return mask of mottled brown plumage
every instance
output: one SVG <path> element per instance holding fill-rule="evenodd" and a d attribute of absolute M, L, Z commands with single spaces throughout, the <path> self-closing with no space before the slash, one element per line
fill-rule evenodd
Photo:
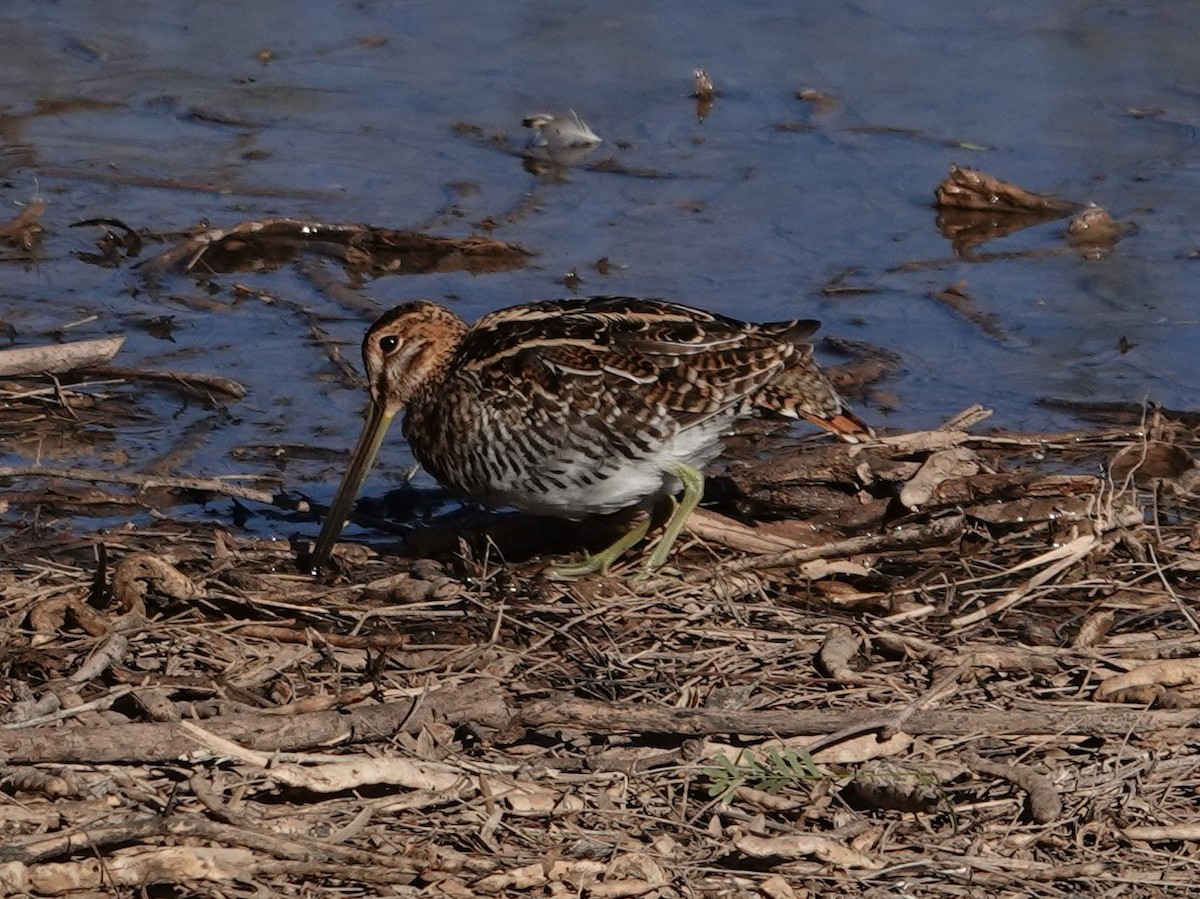
<path fill-rule="evenodd" d="M 372 396 L 372 414 L 313 555 L 315 564 L 323 565 L 391 417 L 405 409 L 404 433 L 418 460 L 442 484 L 487 503 L 567 518 L 612 512 L 675 495 L 683 486 L 684 495 L 649 566 L 660 565 L 700 494 L 699 468 L 719 454 L 721 434 L 737 419 L 764 413 L 803 418 L 853 441 L 871 433 L 848 409 L 813 361 L 806 339 L 819 327 L 816 321 L 751 324 L 663 301 L 610 297 L 532 303 L 491 312 L 471 328 L 450 310 L 429 302 L 406 303 L 385 314 L 369 330 L 362 348 Z M 603 568 L 644 533 L 644 528 L 602 555 L 570 571 L 575 574 Z"/>

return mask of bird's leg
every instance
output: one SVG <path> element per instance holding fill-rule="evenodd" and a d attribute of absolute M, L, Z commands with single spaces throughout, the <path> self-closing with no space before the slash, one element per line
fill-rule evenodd
<path fill-rule="evenodd" d="M 663 497 L 649 516 L 643 518 L 607 548 L 576 563 L 559 566 L 551 570 L 551 576 L 561 579 L 572 579 L 596 573 L 605 574 L 610 566 L 626 551 L 643 539 L 653 524 L 662 519 L 663 511 L 667 509 L 665 526 L 657 546 L 645 565 L 641 576 L 645 577 L 663 565 L 691 513 L 702 498 L 704 481 L 703 474 L 695 468 L 681 463 L 674 463 L 667 471 L 682 483 L 682 493 L 678 500 L 670 496 Z"/>
<path fill-rule="evenodd" d="M 657 546 L 645 565 L 644 573 L 649 574 L 663 565 L 690 515 L 703 496 L 704 478 L 702 472 L 692 466 L 676 462 L 667 471 L 681 482 L 683 490 L 665 526 Z"/>
<path fill-rule="evenodd" d="M 573 579 L 595 573 L 605 574 L 610 566 L 626 551 L 646 536 L 653 519 L 653 515 L 645 515 L 607 548 L 593 555 L 588 555 L 580 562 L 558 566 L 550 570 L 551 576 L 558 579 Z"/>

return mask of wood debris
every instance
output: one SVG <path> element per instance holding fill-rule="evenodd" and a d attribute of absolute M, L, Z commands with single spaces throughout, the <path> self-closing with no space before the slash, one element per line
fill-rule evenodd
<path fill-rule="evenodd" d="M 1073 214 L 1082 206 L 1047 194 L 1036 193 L 978 170 L 952 165 L 949 174 L 935 189 L 935 205 L 939 230 L 952 244 L 956 255 L 971 258 L 974 250 L 983 244 L 1028 228 Z M 1047 254 L 1055 251 L 1024 251 L 1023 255 Z"/>
<path fill-rule="evenodd" d="M 104 364 L 113 358 L 123 345 L 125 337 L 113 337 L 65 343 L 13 348 L 0 350 L 0 377 L 11 377 L 50 374 L 59 374 Z"/>
<path fill-rule="evenodd" d="M 935 202 L 938 207 L 1015 214 L 1050 216 L 1065 216 L 1075 211 L 1079 205 L 1044 194 L 1035 193 L 977 170 L 952 165 L 950 173 L 935 189 Z"/>

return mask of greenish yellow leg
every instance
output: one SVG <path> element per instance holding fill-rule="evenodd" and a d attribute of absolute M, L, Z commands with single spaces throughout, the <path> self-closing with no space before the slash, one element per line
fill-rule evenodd
<path fill-rule="evenodd" d="M 695 468 L 681 463 L 675 463 L 668 471 L 682 483 L 683 490 L 678 502 L 664 528 L 663 533 L 657 546 L 645 565 L 645 573 L 650 573 L 662 566 L 665 562 L 688 518 L 702 497 L 703 493 L 704 478 L 702 472 Z"/>
<path fill-rule="evenodd" d="M 651 524 L 652 516 L 647 515 L 633 525 L 629 531 L 622 535 L 611 545 L 597 554 L 585 557 L 581 562 L 559 566 L 551 570 L 550 576 L 563 579 L 572 579 L 596 573 L 605 574 L 610 566 L 626 551 L 646 536 Z"/>

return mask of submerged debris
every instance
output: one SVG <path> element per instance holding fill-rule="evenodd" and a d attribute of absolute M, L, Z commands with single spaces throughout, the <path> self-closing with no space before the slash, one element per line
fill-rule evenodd
<path fill-rule="evenodd" d="M 524 266 L 532 254 L 520 247 L 483 237 L 454 238 L 354 224 L 342 224 L 284 218 L 243 222 L 231 228 L 204 230 L 147 261 L 142 270 L 150 280 L 176 267 L 184 271 L 229 272 L 271 269 L 287 263 L 304 251 L 339 258 L 348 268 L 365 270 L 377 274 L 409 274 L 466 270 L 473 273 L 505 271 Z"/>
<path fill-rule="evenodd" d="M 824 114 L 829 113 L 839 108 L 841 104 L 837 97 L 823 90 L 812 88 L 805 88 L 795 91 L 795 97 L 810 106 L 814 114 Z"/>
<path fill-rule="evenodd" d="M 141 393 L 129 388 L 130 381 L 147 383 L 215 406 L 225 400 L 242 398 L 246 392 L 244 386 L 228 378 L 202 374 L 120 368 L 103 365 L 121 348 L 124 336 L 53 345 L 0 350 L 0 377 L 12 380 L 0 380 L 0 440 L 9 454 L 35 460 L 37 464 L 0 466 L 0 479 L 44 487 L 5 491 L 0 511 L 9 506 L 39 514 L 91 516 L 130 515 L 144 507 L 160 512 L 177 499 L 150 493 L 154 487 L 195 494 L 223 494 L 296 509 L 297 502 L 263 490 L 253 490 L 230 484 L 228 478 L 187 478 L 174 475 L 180 460 L 179 446 L 168 449 L 160 461 L 166 472 L 144 468 L 137 473 L 118 469 L 128 461 L 123 451 L 114 447 L 114 434 L 148 418 L 140 408 Z M 137 487 L 137 495 L 119 494 L 97 487 L 79 487 L 77 482 L 96 484 L 122 484 Z M 189 454 L 188 428 L 181 439 Z"/>
<path fill-rule="evenodd" d="M 1005 342 L 1009 339 L 998 316 L 981 308 L 967 291 L 967 282 L 963 280 L 954 283 L 941 290 L 932 292 L 930 295 L 934 300 L 950 309 L 977 327 L 984 335 L 998 342 Z"/>

